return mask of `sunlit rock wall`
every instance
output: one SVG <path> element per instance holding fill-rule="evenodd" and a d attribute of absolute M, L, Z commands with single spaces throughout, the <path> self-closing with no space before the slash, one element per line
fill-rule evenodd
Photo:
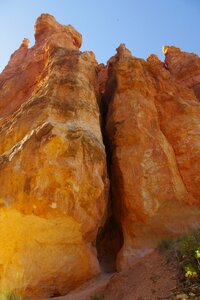
<path fill-rule="evenodd" d="M 200 180 L 200 104 L 192 88 L 188 88 L 187 85 L 174 78 L 174 68 L 171 75 L 170 70 L 154 55 L 150 56 L 147 61 L 133 57 L 128 49 L 122 44 L 117 50 L 117 54 L 108 61 L 108 79 L 105 97 L 108 108 L 106 130 L 109 141 L 112 160 L 111 165 L 111 184 L 114 201 L 114 215 L 123 228 L 124 244 L 118 255 L 117 263 L 118 269 L 128 268 L 142 256 L 154 249 L 163 238 L 177 236 L 200 227 L 200 194 L 199 190 Z"/>
<path fill-rule="evenodd" d="M 97 79 L 97 63 L 92 52 L 80 53 L 81 35 L 71 26 L 59 25 L 52 16 L 43 15 L 38 18 L 35 28 L 36 43 L 31 49 L 27 48 L 27 39 L 18 50 L 14 53 L 8 65 L 0 76 L 0 113 L 1 117 L 0 124 L 0 265 L 0 281 L 3 288 L 12 290 L 16 288 L 29 297 L 50 296 L 64 294 L 84 281 L 98 274 L 100 270 L 95 246 L 97 233 L 104 223 L 106 215 L 108 184 L 106 165 L 106 156 L 100 128 L 99 99 L 99 91 Z"/>

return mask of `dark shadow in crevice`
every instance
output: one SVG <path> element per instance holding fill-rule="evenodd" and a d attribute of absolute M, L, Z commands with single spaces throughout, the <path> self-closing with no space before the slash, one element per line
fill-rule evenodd
<path fill-rule="evenodd" d="M 100 229 L 97 236 L 96 245 L 98 256 L 98 258 L 102 272 L 107 273 L 111 273 L 116 271 L 116 261 L 117 255 L 123 245 L 123 235 L 122 231 L 121 226 L 114 214 L 115 206 L 115 202 L 114 198 L 112 194 L 112 152 L 106 130 L 106 124 L 108 112 L 109 104 L 112 100 L 116 86 L 116 82 L 110 77 L 107 82 L 106 92 L 102 96 L 100 102 L 101 124 L 101 129 L 106 152 L 107 164 L 107 171 L 110 181 L 110 186 L 107 216 L 107 220 L 106 221 L 103 228 Z"/>
<path fill-rule="evenodd" d="M 101 270 L 104 273 L 112 273 L 116 271 L 116 263 L 117 255 L 123 244 L 122 232 L 120 227 L 113 215 L 111 215 L 104 225 L 103 229 L 99 232 L 96 245 L 98 254 L 98 259 L 100 264 Z"/>

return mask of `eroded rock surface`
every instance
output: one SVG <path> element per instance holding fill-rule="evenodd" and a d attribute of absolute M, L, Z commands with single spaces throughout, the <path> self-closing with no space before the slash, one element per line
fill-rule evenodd
<path fill-rule="evenodd" d="M 150 55 L 147 61 L 135 58 L 123 43 L 117 50 L 117 54 L 109 60 L 107 66 L 97 63 L 92 52 L 79 52 L 83 37 L 70 25 L 66 26 L 58 24 L 52 15 L 43 14 L 38 19 L 35 26 L 35 45 L 28 49 L 29 39 L 24 39 L 20 47 L 12 56 L 7 66 L 0 75 L 0 276 L 1 288 L 22 291 L 27 298 L 36 299 L 64 294 L 100 272 L 99 259 L 102 270 L 112 272 L 115 268 L 115 259 L 117 255 L 117 270 L 129 268 L 142 256 L 152 251 L 162 239 L 168 237 L 172 238 L 200 227 L 200 88 L 200 59 L 197 55 L 183 52 L 179 48 L 167 46 L 163 48 L 166 58 L 163 64 L 156 55 Z M 111 188 L 108 196 L 109 184 L 107 168 L 110 176 Z"/>
<path fill-rule="evenodd" d="M 71 26 L 65 26 L 58 24 L 52 16 L 44 14 L 38 18 L 35 27 L 36 44 L 28 50 L 28 40 L 24 40 L 20 48 L 13 54 L 9 63 L 0 76 L 0 114 L 1 118 L 0 139 L 0 216 L 0 276 L 1 284 L 4 288 L 24 290 L 24 294 L 29 297 L 50 296 L 64 294 L 86 280 L 99 273 L 100 269 L 96 254 L 95 243 L 98 230 L 104 223 L 106 215 L 108 184 L 106 165 L 106 157 L 100 128 L 99 99 L 99 88 L 97 80 L 97 71 L 98 65 L 92 52 L 80 53 L 81 35 Z"/>
<path fill-rule="evenodd" d="M 198 99 L 200 100 L 200 57 L 197 55 L 193 53 L 189 53 L 181 51 L 179 48 L 172 46 L 163 46 L 163 51 L 165 55 L 165 64 L 166 66 L 169 70 L 173 78 L 174 79 L 178 82 L 183 84 L 183 85 L 193 89 Z"/>
<path fill-rule="evenodd" d="M 118 256 L 117 264 L 119 269 L 130 267 L 137 259 L 152 250 L 163 238 L 168 236 L 173 237 L 184 233 L 200 226 L 200 195 L 199 191 L 200 177 L 200 104 L 193 91 L 175 79 L 164 65 L 155 55 L 151 55 L 147 61 L 133 57 L 130 51 L 122 44 L 117 50 L 117 54 L 108 61 L 108 77 L 106 103 L 107 101 L 108 109 L 106 129 L 110 144 L 112 154 L 111 173 L 112 192 L 115 200 L 115 215 L 122 227 L 124 239 L 124 244 Z"/>

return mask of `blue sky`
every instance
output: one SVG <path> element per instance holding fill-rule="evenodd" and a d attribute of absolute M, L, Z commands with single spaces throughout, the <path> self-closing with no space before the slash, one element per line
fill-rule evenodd
<path fill-rule="evenodd" d="M 0 0 L 0 71 L 3 69 L 13 51 L 19 47 L 24 37 L 30 38 L 32 46 L 34 43 L 34 24 L 37 17 L 42 13 L 49 13 L 55 16 L 58 21 L 63 24 L 72 24 L 83 36 L 83 41 L 82 50 L 93 50 L 98 61 L 105 63 L 115 52 L 116 47 L 121 43 L 125 43 L 135 56 L 146 58 L 149 54 L 154 53 L 163 59 L 162 50 L 162 45 L 175 45 L 182 48 L 183 50 L 200 54 L 200 1 L 198 0 L 128 0 L 27 0 Z"/>

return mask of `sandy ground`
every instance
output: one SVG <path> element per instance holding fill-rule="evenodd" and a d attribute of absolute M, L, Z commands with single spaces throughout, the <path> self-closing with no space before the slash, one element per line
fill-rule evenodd
<path fill-rule="evenodd" d="M 165 259 L 161 254 L 154 252 L 144 258 L 139 262 L 133 266 L 130 270 L 118 273 L 108 274 L 103 274 L 97 278 L 86 283 L 74 291 L 65 296 L 53 298 L 56 300 L 149 300 L 174 299 L 173 294 L 176 288 L 177 273 L 175 267 L 171 264 L 167 263 Z"/>

